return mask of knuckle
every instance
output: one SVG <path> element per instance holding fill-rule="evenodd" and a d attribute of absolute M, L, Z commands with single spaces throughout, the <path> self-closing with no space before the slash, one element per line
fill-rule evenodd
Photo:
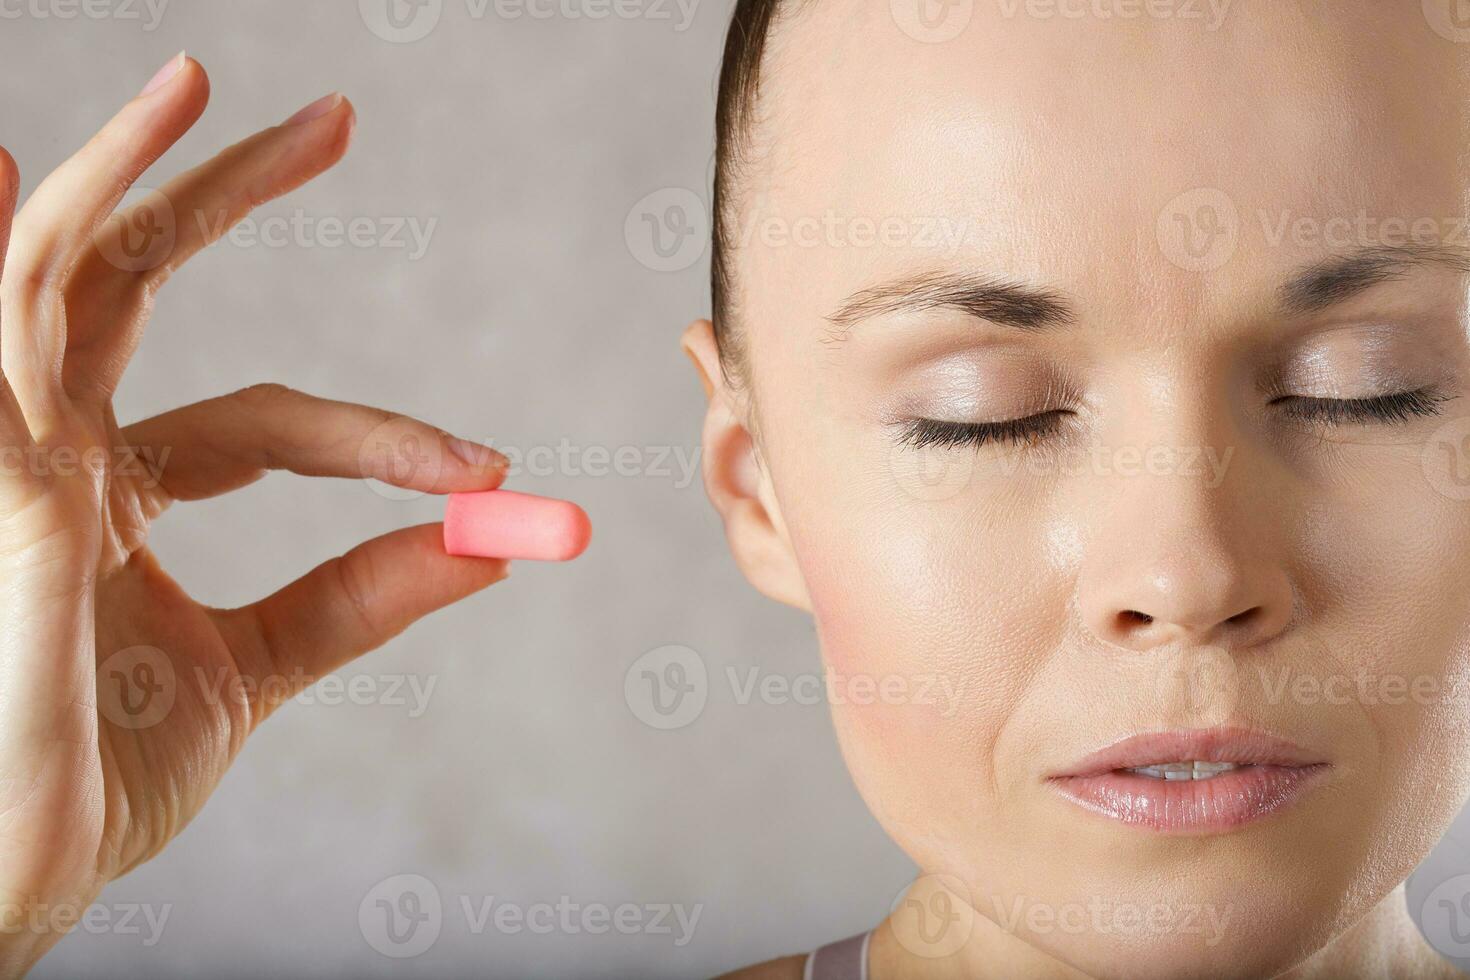
<path fill-rule="evenodd" d="M 274 382 L 264 382 L 251 385 L 236 392 L 232 397 L 254 409 L 264 409 L 278 406 L 296 397 L 299 393 L 285 385 Z"/>
<path fill-rule="evenodd" d="M 342 556 L 335 560 L 334 565 L 340 590 L 345 602 L 345 610 L 357 626 L 367 635 L 374 635 L 378 630 L 372 599 L 376 593 L 374 582 L 376 577 L 370 562 L 359 552 Z"/>
<path fill-rule="evenodd" d="M 11 303 L 33 306 L 47 299 L 58 298 L 62 295 L 65 278 L 59 264 L 44 256 L 16 255 L 12 253 L 9 263 L 0 282 L 0 289 Z"/>

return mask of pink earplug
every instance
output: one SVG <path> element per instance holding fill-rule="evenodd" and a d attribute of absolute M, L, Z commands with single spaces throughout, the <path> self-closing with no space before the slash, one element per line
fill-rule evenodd
<path fill-rule="evenodd" d="M 449 493 L 443 532 L 445 550 L 452 555 L 555 561 L 565 561 L 576 557 L 586 548 L 591 536 L 590 520 L 582 509 L 572 502 L 504 490 Z"/>

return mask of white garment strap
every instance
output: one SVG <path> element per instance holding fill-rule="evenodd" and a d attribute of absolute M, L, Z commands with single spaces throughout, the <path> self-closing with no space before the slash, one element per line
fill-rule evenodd
<path fill-rule="evenodd" d="M 871 933 L 866 932 L 821 947 L 807 957 L 802 980 L 868 980 L 868 946 Z"/>

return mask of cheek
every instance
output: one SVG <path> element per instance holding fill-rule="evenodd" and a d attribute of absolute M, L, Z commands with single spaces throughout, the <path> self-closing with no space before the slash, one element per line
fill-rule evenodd
<path fill-rule="evenodd" d="M 970 498 L 937 503 L 908 499 L 900 490 L 875 488 L 871 492 L 829 495 L 820 511 L 803 515 L 793 541 L 811 597 L 813 612 L 826 660 L 833 669 L 865 672 L 942 671 L 960 677 L 978 669 L 1004 672 L 1007 665 L 997 651 L 1027 648 L 1018 643 L 1036 621 L 1054 620 L 1064 609 L 1065 593 L 1048 585 L 1057 581 L 1042 545 L 1037 518 L 1016 513 L 988 514 Z"/>
<path fill-rule="evenodd" d="M 1376 744 L 1362 757 L 1372 759 L 1369 775 L 1382 797 L 1380 848 L 1399 846 L 1401 854 L 1425 851 L 1460 808 L 1470 790 L 1470 743 L 1463 734 L 1470 717 L 1470 501 L 1458 501 L 1434 490 L 1407 465 L 1384 479 L 1361 477 L 1356 499 L 1341 497 L 1308 503 L 1292 551 L 1308 569 L 1301 577 L 1305 603 L 1322 612 L 1323 625 L 1316 632 L 1324 654 L 1324 674 L 1340 682 L 1336 697 L 1361 717 Z M 1300 689 L 1307 709 L 1329 700 L 1322 687 Z M 1419 833 L 1423 841 L 1402 841 L 1404 833 Z"/>
<path fill-rule="evenodd" d="M 1073 574 L 1063 561 L 1073 550 L 1056 546 L 1074 536 L 1047 517 L 1039 498 L 1006 497 L 979 485 L 940 499 L 922 499 L 885 471 L 834 478 L 842 470 L 815 466 L 807 475 L 823 489 L 786 494 L 782 505 L 805 580 L 833 696 L 832 716 L 854 778 L 877 817 L 905 847 L 921 831 L 925 837 L 964 841 L 997 805 L 994 749 L 1015 709 L 1065 630 Z"/>
<path fill-rule="evenodd" d="M 1294 572 L 1319 639 L 1335 669 L 1349 671 L 1372 682 L 1362 702 L 1385 736 L 1417 726 L 1421 716 L 1464 705 L 1463 678 L 1470 635 L 1470 503 L 1451 500 L 1412 479 L 1416 474 L 1394 470 L 1391 477 L 1361 477 L 1355 499 L 1345 496 L 1305 501 L 1290 551 L 1298 567 Z"/>

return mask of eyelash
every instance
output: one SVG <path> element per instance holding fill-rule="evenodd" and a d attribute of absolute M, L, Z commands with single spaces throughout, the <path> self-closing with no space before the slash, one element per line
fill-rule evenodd
<path fill-rule="evenodd" d="M 1269 403 L 1285 405 L 1287 413 L 1299 421 L 1321 425 L 1366 424 L 1401 424 L 1416 418 L 1441 415 L 1440 404 L 1451 399 L 1432 386 L 1415 390 L 1359 399 L 1330 399 L 1299 396 L 1282 396 Z M 901 442 L 915 449 L 934 447 L 951 449 L 965 447 L 979 448 L 988 444 L 1031 446 L 1056 433 L 1062 426 L 1064 417 L 1076 413 L 1066 410 L 1053 410 L 1026 417 L 996 422 L 957 422 L 923 418 L 908 420 L 902 424 Z"/>
<path fill-rule="evenodd" d="M 1074 413 L 1063 410 L 1054 410 L 1026 417 L 998 422 L 956 422 L 931 419 L 912 419 L 903 424 L 902 442 L 917 449 L 935 446 L 942 448 L 978 447 L 993 443 L 1031 446 L 1060 429 L 1062 417 Z"/>
<path fill-rule="evenodd" d="M 1436 388 L 1430 386 L 1420 389 L 1361 399 L 1327 399 L 1296 396 L 1283 396 L 1273 400 L 1270 404 L 1283 404 L 1290 415 L 1302 421 L 1327 425 L 1365 423 L 1400 424 L 1416 418 L 1441 415 L 1440 405 L 1449 399 Z"/>

